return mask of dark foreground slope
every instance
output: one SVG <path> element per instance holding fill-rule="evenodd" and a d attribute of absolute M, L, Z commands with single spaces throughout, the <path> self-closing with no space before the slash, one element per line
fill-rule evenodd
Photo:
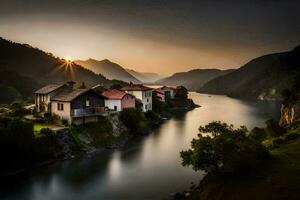
<path fill-rule="evenodd" d="M 278 96 L 283 89 L 288 87 L 300 73 L 300 46 L 296 47 L 293 51 L 266 55 L 252 60 L 240 68 L 229 74 L 211 80 L 198 90 L 199 92 L 217 94 L 224 94 L 238 98 L 253 99 L 270 99 L 278 97 Z"/>

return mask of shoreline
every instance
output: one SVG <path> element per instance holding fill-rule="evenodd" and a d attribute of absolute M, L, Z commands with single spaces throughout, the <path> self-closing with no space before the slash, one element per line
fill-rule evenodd
<path fill-rule="evenodd" d="M 200 106 L 196 104 L 192 104 L 194 105 L 183 106 L 185 107 L 179 107 L 173 108 L 169 111 L 161 115 L 158 119 L 159 120 L 152 120 L 149 125 L 145 127 L 140 131 L 140 135 L 134 135 L 128 134 L 125 138 L 120 141 L 114 142 L 110 145 L 106 147 L 99 146 L 97 147 L 93 146 L 91 150 L 83 150 L 80 152 L 76 154 L 72 155 L 66 155 L 65 157 L 48 160 L 43 161 L 32 165 L 27 168 L 18 169 L 11 172 L 8 172 L 2 173 L 6 175 L 2 175 L 1 173 L 0 177 L 4 180 L 22 174 L 29 173 L 33 170 L 46 166 L 52 165 L 69 160 L 77 158 L 85 158 L 85 157 L 89 158 L 96 154 L 105 152 L 106 151 L 113 151 L 124 148 L 129 142 L 135 139 L 145 137 L 151 134 L 152 131 L 159 126 L 179 112 L 188 112 Z"/>

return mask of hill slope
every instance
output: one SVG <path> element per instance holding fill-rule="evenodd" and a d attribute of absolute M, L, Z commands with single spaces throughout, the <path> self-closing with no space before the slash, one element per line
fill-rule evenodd
<path fill-rule="evenodd" d="M 159 80 L 155 83 L 165 85 L 182 85 L 186 87 L 187 89 L 192 90 L 198 90 L 202 85 L 211 80 L 219 76 L 220 76 L 224 75 L 233 71 L 232 69 L 227 70 L 211 69 L 197 69 L 186 72 L 184 72 L 176 73 L 169 77 Z"/>
<path fill-rule="evenodd" d="M 144 83 L 152 83 L 160 79 L 162 79 L 162 76 L 156 73 L 146 72 L 138 72 L 134 70 L 130 69 L 126 69 L 126 71 L 135 77 L 139 80 Z"/>
<path fill-rule="evenodd" d="M 268 99 L 272 98 L 277 97 L 281 90 L 288 87 L 298 74 L 300 76 L 300 46 L 289 52 L 278 53 L 266 55 L 252 60 L 237 70 L 231 73 L 214 79 L 205 84 L 204 86 L 199 89 L 199 92 L 218 94 L 224 94 L 235 97 L 239 98 L 252 99 Z"/>
<path fill-rule="evenodd" d="M 83 66 L 88 69 L 96 73 L 97 74 L 101 74 L 107 78 L 110 79 L 115 79 L 125 81 L 127 82 L 140 83 L 140 81 L 129 73 L 121 66 L 106 59 L 101 61 L 96 60 L 92 59 L 89 59 L 84 61 L 80 60 L 76 60 L 75 63 L 76 63 Z"/>
<path fill-rule="evenodd" d="M 31 45 L 16 43 L 0 38 L 0 71 L 1 77 L 0 84 L 2 89 L 5 88 L 5 92 L 8 88 L 17 90 L 23 97 L 31 96 L 33 91 L 42 86 L 54 82 L 63 82 L 71 79 L 79 83 L 85 82 L 87 86 L 90 86 L 101 83 L 108 86 L 114 83 L 101 75 L 97 75 L 91 71 L 86 69 L 81 66 L 74 63 L 67 63 L 65 60 L 55 57 L 51 54 L 30 46 Z"/>

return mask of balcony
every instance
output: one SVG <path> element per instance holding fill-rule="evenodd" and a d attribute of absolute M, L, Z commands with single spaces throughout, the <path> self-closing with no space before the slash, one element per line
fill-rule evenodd
<path fill-rule="evenodd" d="M 71 116 L 74 117 L 85 117 L 90 116 L 105 115 L 105 107 L 90 107 L 88 108 L 72 109 L 71 112 Z"/>

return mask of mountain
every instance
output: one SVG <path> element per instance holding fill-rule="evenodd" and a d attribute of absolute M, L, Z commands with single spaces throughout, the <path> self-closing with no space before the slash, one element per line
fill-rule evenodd
<path fill-rule="evenodd" d="M 121 66 L 106 59 L 104 60 L 99 61 L 94 59 L 87 59 L 89 60 L 81 61 L 83 60 L 79 60 L 73 61 L 76 63 L 83 66 L 88 69 L 98 74 L 102 74 L 104 76 L 109 79 L 113 79 L 125 81 L 127 82 L 140 83 L 140 80 L 139 80 L 129 73 Z"/>
<path fill-rule="evenodd" d="M 130 69 L 126 69 L 126 71 L 135 77 L 139 80 L 144 83 L 152 83 L 160 79 L 162 79 L 162 76 L 156 73 L 146 72 L 138 72 L 134 70 Z"/>
<path fill-rule="evenodd" d="M 107 86 L 114 84 L 114 82 L 107 79 L 102 75 L 98 75 L 91 71 L 77 64 L 55 57 L 51 53 L 47 53 L 39 49 L 33 47 L 27 44 L 21 44 L 6 40 L 0 37 L 0 83 L 1 93 L 9 91 L 14 97 L 20 96 L 24 98 L 32 96 L 33 91 L 44 85 L 55 82 L 63 82 L 72 79 L 78 83 L 85 82 L 86 86 L 90 86 L 101 83 Z M 1 98 L 7 95 L 0 95 L 0 103 L 7 102 L 8 97 L 5 99 Z"/>
<path fill-rule="evenodd" d="M 195 91 L 199 89 L 202 85 L 211 80 L 219 76 L 221 76 L 231 72 L 235 70 L 231 69 L 227 70 L 211 69 L 196 69 L 186 72 L 182 72 L 176 73 L 171 76 L 157 81 L 156 84 L 165 85 L 182 85 L 186 87 L 187 89 Z"/>
<path fill-rule="evenodd" d="M 229 74 L 213 79 L 200 88 L 199 92 L 218 94 L 224 94 L 238 98 L 251 99 L 273 99 L 279 96 L 280 93 L 283 89 L 288 87 L 300 73 L 300 46 L 291 51 L 271 54 L 256 58 L 252 60 L 240 68 Z"/>

